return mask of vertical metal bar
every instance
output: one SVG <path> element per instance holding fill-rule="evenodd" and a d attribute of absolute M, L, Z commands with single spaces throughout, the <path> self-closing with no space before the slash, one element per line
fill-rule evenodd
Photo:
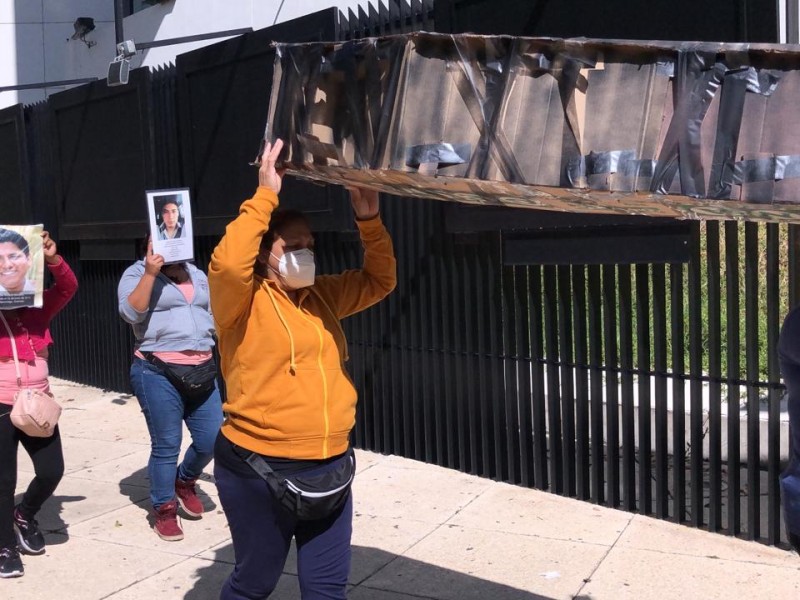
<path fill-rule="evenodd" d="M 533 453 L 532 387 L 533 354 L 529 335 L 530 329 L 530 307 L 528 303 L 529 277 L 529 269 L 525 267 L 517 267 L 514 271 L 514 322 L 516 326 L 515 336 L 516 342 L 516 382 L 518 398 L 519 424 L 519 444 L 520 482 L 523 486 L 532 487 L 535 483 Z"/>
<path fill-rule="evenodd" d="M 727 438 L 727 493 L 728 533 L 736 536 L 741 532 L 740 435 L 741 428 L 740 419 L 740 386 L 734 382 L 740 379 L 740 291 L 739 258 L 740 254 L 739 233 L 740 224 L 730 221 L 725 223 L 726 322 L 727 358 L 727 419 L 728 423 Z"/>
<path fill-rule="evenodd" d="M 668 385 L 666 373 L 667 369 L 667 334 L 666 311 L 666 273 L 664 264 L 653 264 L 652 269 L 653 326 L 655 401 L 655 513 L 658 518 L 665 519 L 669 517 L 669 475 L 668 452 L 668 412 L 667 397 Z"/>
<path fill-rule="evenodd" d="M 748 523 L 747 538 L 754 541 L 760 537 L 760 490 L 761 486 L 760 475 L 760 400 L 756 383 L 759 377 L 758 335 L 758 320 L 759 304 L 758 300 L 759 284 L 759 227 L 758 223 L 748 222 L 745 226 L 745 306 L 747 397 L 747 445 Z"/>
<path fill-rule="evenodd" d="M 565 484 L 564 493 L 569 496 L 574 496 L 576 492 L 576 476 L 575 471 L 576 465 L 575 442 L 575 403 L 573 354 L 572 349 L 573 345 L 572 298 L 570 266 L 559 266 L 557 271 L 558 279 L 558 324 L 559 352 L 561 364 L 560 372 L 563 440 L 563 467 Z"/>
<path fill-rule="evenodd" d="M 452 273 L 450 284 L 454 299 L 452 312 L 453 332 L 454 369 L 453 373 L 455 380 L 455 400 L 457 415 L 458 449 L 460 469 L 465 472 L 475 473 L 475 469 L 471 454 L 473 447 L 470 432 L 471 420 L 469 416 L 471 407 L 469 400 L 469 386 L 468 376 L 471 359 L 468 354 L 468 347 L 466 341 L 467 330 L 466 326 L 467 320 L 465 303 L 464 299 L 469 292 L 463 275 L 466 269 L 466 262 L 463 244 L 456 244 L 453 249 L 453 258 L 456 268 L 451 269 Z"/>
<path fill-rule="evenodd" d="M 617 310 L 616 301 L 617 287 L 615 269 L 614 265 L 604 265 L 602 269 L 603 299 L 604 359 L 606 370 L 606 422 L 607 436 L 606 440 L 607 490 L 607 504 L 615 508 L 620 505 L 620 501 L 619 398 L 618 375 L 616 371 L 619 363 L 617 334 Z"/>
<path fill-rule="evenodd" d="M 704 440 L 703 427 L 702 350 L 702 303 L 700 240 L 700 223 L 692 222 L 691 255 L 688 272 L 689 345 L 690 403 L 691 484 L 690 489 L 691 523 L 698 528 L 705 522 L 703 511 L 704 488 L 703 449 Z"/>
<path fill-rule="evenodd" d="M 630 265 L 619 265 L 618 272 L 619 313 L 620 341 L 621 393 L 622 417 L 622 471 L 623 509 L 630 511 L 635 511 L 637 494 L 636 485 L 636 448 L 635 444 L 636 426 L 636 420 L 634 400 L 633 353 L 633 316 L 632 293 L 632 275 Z"/>
<path fill-rule="evenodd" d="M 530 331 L 532 358 L 533 384 L 532 388 L 533 410 L 533 435 L 534 449 L 533 453 L 534 463 L 535 485 L 541 489 L 549 488 L 547 444 L 547 426 L 546 397 L 544 379 L 544 344 L 542 306 L 543 293 L 542 288 L 542 269 L 538 266 L 530 266 L 529 270 L 530 284 L 529 299 Z"/>
<path fill-rule="evenodd" d="M 583 500 L 588 500 L 591 496 L 590 464 L 589 391 L 588 346 L 587 324 L 586 271 L 585 266 L 579 265 L 572 265 L 573 312 L 576 374 L 576 412 L 576 441 L 577 479 L 576 491 L 577 497 Z"/>
<path fill-rule="evenodd" d="M 419 202 L 414 204 L 414 214 L 416 237 L 417 289 L 414 306 L 416 310 L 416 337 L 413 350 L 417 367 L 415 371 L 421 411 L 421 422 L 417 434 L 422 443 L 422 451 L 418 456 L 429 463 L 434 462 L 436 454 L 435 415 L 438 398 L 432 391 L 432 378 L 430 370 L 433 362 L 430 352 L 431 345 L 430 336 L 434 327 L 429 310 L 429 300 L 431 296 L 429 267 L 428 262 L 430 254 L 427 230 L 428 214 L 431 208 L 430 203 Z"/>
<path fill-rule="evenodd" d="M 520 409 L 521 399 L 525 394 L 524 389 L 520 389 L 517 375 L 520 367 L 524 362 L 518 338 L 520 331 L 519 321 L 521 317 L 518 305 L 515 287 L 515 279 L 518 273 L 514 267 L 504 266 L 501 272 L 503 283 L 503 297 L 502 308 L 503 336 L 504 394 L 504 412 L 506 443 L 504 462 L 507 466 L 506 480 L 512 483 L 519 483 L 520 479 Z"/>
<path fill-rule="evenodd" d="M 722 440 L 722 424 L 721 413 L 722 393 L 720 380 L 722 375 L 721 353 L 722 349 L 721 322 L 720 233 L 719 222 L 709 221 L 706 224 L 706 249 L 708 330 L 708 371 L 710 382 L 708 387 L 709 415 L 708 429 L 709 433 L 709 513 L 708 528 L 712 531 L 719 531 L 722 527 L 722 460 L 721 456 Z"/>
<path fill-rule="evenodd" d="M 478 305 L 477 303 L 479 352 L 485 353 L 488 348 L 490 358 L 483 362 L 480 375 L 481 435 L 483 455 L 483 476 L 493 478 L 499 478 L 503 475 L 497 472 L 496 456 L 502 443 L 502 432 L 498 423 L 499 409 L 496 399 L 496 381 L 500 362 L 497 357 L 497 332 L 496 313 L 497 299 L 495 295 L 497 284 L 494 270 L 496 262 L 495 250 L 499 242 L 499 234 L 489 234 L 484 237 L 478 259 L 482 263 L 481 270 L 483 274 L 479 287 Z"/>
<path fill-rule="evenodd" d="M 651 355 L 650 349 L 651 345 L 649 283 L 649 272 L 648 265 L 640 264 L 635 267 L 636 303 L 636 325 L 638 385 L 638 420 L 639 434 L 638 438 L 639 488 L 639 509 L 642 514 L 652 514 L 652 452 L 651 429 L 651 379 L 650 375 Z"/>
<path fill-rule="evenodd" d="M 767 537 L 769 544 L 776 545 L 781 541 L 780 496 L 779 478 L 780 472 L 780 429 L 781 409 L 780 405 L 781 395 L 777 387 L 780 382 L 780 376 L 777 352 L 777 346 L 780 323 L 779 249 L 778 225 L 770 222 L 766 225 L 767 261 L 766 269 L 767 303 L 767 340 L 768 380 L 769 384 L 768 395 L 768 431 L 767 435 L 768 491 L 767 499 L 768 527 Z"/>
<path fill-rule="evenodd" d="M 116 45 L 124 41 L 124 26 L 123 22 L 124 16 L 124 0 L 114 0 L 115 35 Z"/>
<path fill-rule="evenodd" d="M 483 464 L 481 460 L 481 442 L 479 433 L 480 419 L 478 404 L 476 393 L 479 388 L 480 366 L 478 355 L 478 343 L 475 339 L 475 324 L 476 312 L 474 298 L 476 291 L 477 281 L 482 277 L 477 267 L 474 248 L 467 246 L 464 250 L 464 260 L 462 268 L 463 280 L 465 346 L 469 368 L 462 374 L 467 381 L 467 415 L 469 427 L 470 473 L 477 475 L 483 473 Z"/>
<path fill-rule="evenodd" d="M 682 264 L 671 264 L 670 269 L 671 309 L 672 370 L 674 375 L 673 384 L 673 458 L 674 518 L 679 523 L 686 521 L 686 489 L 685 485 L 686 471 L 685 410 L 685 381 L 683 377 L 685 372 L 685 346 L 686 342 L 684 327 L 684 270 Z"/>
<path fill-rule="evenodd" d="M 414 414 L 416 410 L 413 393 L 414 379 L 407 377 L 401 377 L 400 395 L 398 400 L 402 408 L 402 446 L 401 455 L 407 457 L 415 457 L 415 429 Z M 415 325 L 409 317 L 409 304 L 413 303 L 413 298 L 409 300 L 407 296 L 412 293 L 410 290 L 405 292 L 403 300 L 403 313 L 405 318 L 400 329 L 399 341 L 400 367 L 401 373 L 409 373 L 413 367 L 409 350 L 412 344 L 412 333 L 411 328 Z M 400 254 L 398 262 L 398 278 L 402 281 L 413 281 L 414 273 L 410 270 L 414 263 L 413 248 L 413 238 L 410 233 L 405 243 L 400 245 Z M 411 210 L 410 203 L 403 206 L 406 209 L 400 212 L 401 231 L 415 230 L 410 214 Z"/>
<path fill-rule="evenodd" d="M 559 359 L 558 348 L 558 314 L 556 276 L 555 267 L 547 264 L 544 268 L 544 325 L 546 349 L 547 398 L 550 478 L 552 490 L 556 493 L 563 493 L 563 472 L 561 434 L 561 389 L 558 364 Z"/>
<path fill-rule="evenodd" d="M 588 329 L 591 382 L 590 388 L 591 436 L 591 471 L 592 493 L 591 499 L 594 503 L 601 504 L 605 502 L 604 486 L 605 482 L 604 471 L 605 454 L 604 449 L 604 438 L 602 340 L 602 296 L 600 267 L 596 265 L 589 265 L 588 270 L 589 289 L 588 298 Z"/>
<path fill-rule="evenodd" d="M 486 398 L 491 407 L 493 430 L 492 440 L 493 478 L 502 481 L 507 479 L 506 467 L 509 465 L 505 455 L 507 433 L 505 418 L 503 413 L 505 408 L 504 391 L 505 360 L 502 356 L 502 336 L 505 329 L 504 325 L 505 315 L 503 293 L 503 273 L 501 247 L 502 241 L 499 232 L 491 237 L 491 252 L 484 255 L 487 262 L 488 283 L 487 298 L 488 347 L 491 357 L 488 365 L 490 370 L 489 389 Z"/>
<path fill-rule="evenodd" d="M 458 295 L 458 289 L 453 286 L 456 271 L 451 239 L 438 234 L 440 240 L 439 251 L 435 253 L 436 267 L 435 272 L 440 284 L 437 293 L 438 307 L 435 307 L 437 318 L 441 320 L 441 336 L 439 342 L 440 346 L 442 370 L 440 376 L 444 407 L 444 431 L 439 433 L 445 438 L 446 465 L 450 468 L 463 470 L 462 455 L 459 442 L 463 437 L 463 422 L 459 419 L 460 412 L 459 408 L 461 396 L 456 390 L 458 377 L 455 371 L 455 338 L 461 321 L 457 319 L 458 302 L 453 301 Z M 438 229 L 444 228 L 440 217 L 434 227 Z"/>
<path fill-rule="evenodd" d="M 800 7 L 798 4 L 797 0 L 786 0 L 786 44 L 795 44 L 800 43 Z"/>
<path fill-rule="evenodd" d="M 427 297 L 428 302 L 427 311 L 431 324 L 427 352 L 430 357 L 428 393 L 432 393 L 434 410 L 432 428 L 434 457 L 437 465 L 450 465 L 451 456 L 447 449 L 451 436 L 451 430 L 449 426 L 448 402 L 443 375 L 447 371 L 443 352 L 445 320 L 443 313 L 444 302 L 441 293 L 445 279 L 439 258 L 442 252 L 442 237 L 438 232 L 442 226 L 441 222 L 434 217 L 442 207 L 439 203 L 425 203 L 425 230 L 428 241 L 428 259 L 431 276 L 429 284 L 430 293 Z"/>

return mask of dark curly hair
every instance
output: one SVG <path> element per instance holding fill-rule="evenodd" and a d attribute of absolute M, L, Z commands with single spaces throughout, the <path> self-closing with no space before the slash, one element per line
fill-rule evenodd
<path fill-rule="evenodd" d="M 17 246 L 20 251 L 24 252 L 26 256 L 30 256 L 30 250 L 28 242 L 22 235 L 15 231 L 3 228 L 0 228 L 0 244 L 5 243 L 11 243 Z"/>

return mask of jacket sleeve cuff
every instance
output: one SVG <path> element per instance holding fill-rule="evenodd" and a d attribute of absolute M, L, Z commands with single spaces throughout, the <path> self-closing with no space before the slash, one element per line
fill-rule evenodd
<path fill-rule="evenodd" d="M 269 202 L 273 207 L 277 207 L 279 201 L 278 196 L 273 190 L 267 187 L 259 185 L 253 198 L 255 200 L 261 200 Z"/>
<path fill-rule="evenodd" d="M 370 239 L 381 236 L 385 230 L 380 214 L 379 214 L 374 217 L 367 220 L 356 220 L 356 224 L 360 232 L 362 239 Z"/>
<path fill-rule="evenodd" d="M 59 254 L 58 258 L 58 262 L 54 264 L 49 263 L 45 261 L 45 263 L 49 270 L 55 275 L 60 273 L 64 271 L 64 265 L 66 264 L 63 258 Z"/>

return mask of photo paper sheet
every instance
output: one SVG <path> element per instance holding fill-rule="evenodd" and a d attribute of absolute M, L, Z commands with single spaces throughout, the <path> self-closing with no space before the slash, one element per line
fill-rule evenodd
<path fill-rule="evenodd" d="M 174 189 L 172 190 L 154 190 L 146 192 L 147 198 L 151 237 L 153 244 L 153 253 L 162 255 L 167 264 L 194 260 L 192 218 L 189 189 Z"/>
<path fill-rule="evenodd" d="M 43 225 L 0 225 L 0 311 L 26 307 L 42 308 L 44 279 L 44 260 L 42 239 Z"/>

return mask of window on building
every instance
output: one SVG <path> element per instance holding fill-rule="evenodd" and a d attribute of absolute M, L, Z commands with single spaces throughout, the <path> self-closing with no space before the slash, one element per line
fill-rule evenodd
<path fill-rule="evenodd" d="M 125 17 L 150 7 L 153 5 L 158 4 L 165 0 L 125 0 Z"/>

